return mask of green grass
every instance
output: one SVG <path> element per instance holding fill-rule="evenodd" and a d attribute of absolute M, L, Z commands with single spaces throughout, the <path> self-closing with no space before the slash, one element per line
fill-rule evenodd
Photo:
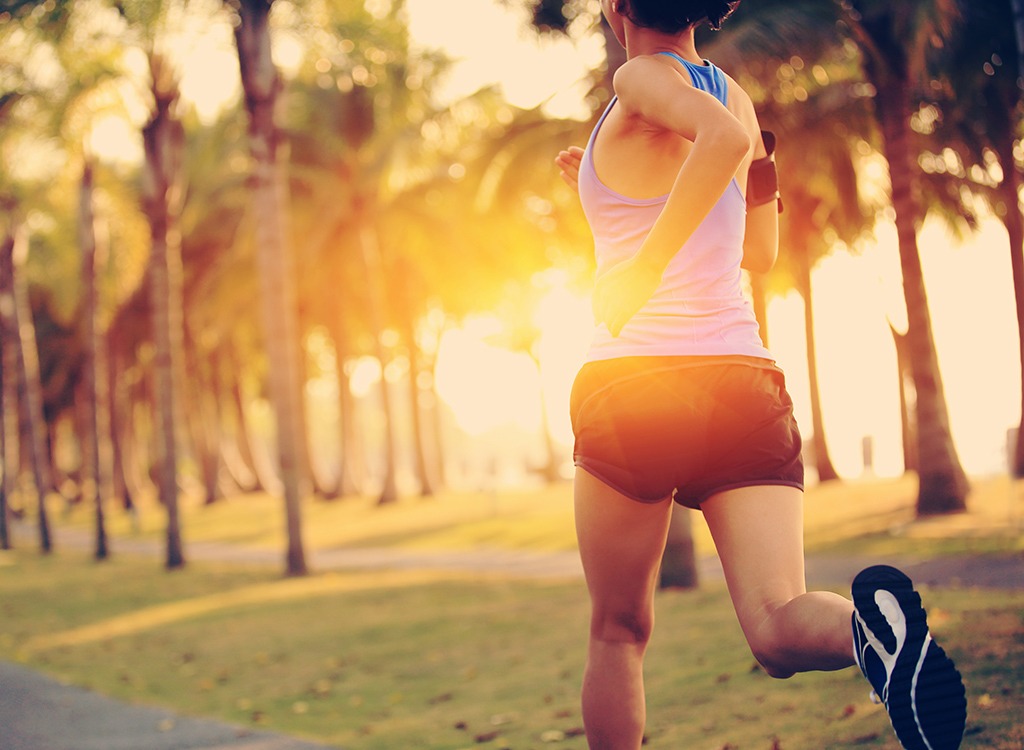
<path fill-rule="evenodd" d="M 122 555 L 96 565 L 83 550 L 61 550 L 45 558 L 23 545 L 0 556 L 0 656 L 119 698 L 302 736 L 353 749 L 584 748 L 578 706 L 588 605 L 582 582 L 418 571 L 322 572 L 303 579 L 283 579 L 278 568 L 191 563 L 183 572 L 164 573 L 157 559 Z M 649 749 L 759 749 L 896 748 L 883 711 L 869 702 L 865 683 L 856 670 L 810 674 L 779 682 L 754 669 L 723 585 L 706 581 L 698 592 L 662 592 L 657 601 L 658 626 L 648 656 Z M 445 496 L 377 510 L 368 499 L 306 506 L 311 546 L 395 546 L 408 549 L 494 547 L 552 549 L 572 548 L 571 493 L 561 486 L 540 492 L 489 496 Z M 979 483 L 968 515 L 912 524 L 913 483 L 903 481 L 816 489 L 808 498 L 808 544 L 811 549 L 971 553 L 1021 550 L 1020 532 L 1005 525 L 1006 498 L 1019 490 L 1004 482 Z M 1019 720 L 1019 697 L 1024 689 L 1024 593 L 942 588 L 925 592 L 933 631 L 965 672 L 970 714 L 966 748 L 1020 749 L 1024 736 Z M 256 546 L 277 544 L 278 505 L 262 498 L 238 498 L 219 507 L 185 509 L 186 540 L 221 539 Z M 158 514 L 143 514 L 144 534 L 159 536 Z M 113 539 L 130 532 L 116 520 Z"/>

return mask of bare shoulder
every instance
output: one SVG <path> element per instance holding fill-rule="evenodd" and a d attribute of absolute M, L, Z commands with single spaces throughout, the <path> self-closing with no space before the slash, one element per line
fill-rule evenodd
<path fill-rule="evenodd" d="M 760 128 L 755 107 L 751 98 L 744 88 L 729 75 L 725 74 L 728 87 L 728 108 L 743 124 L 751 135 L 755 150 L 761 150 Z"/>
<path fill-rule="evenodd" d="M 646 55 L 630 59 L 617 70 L 613 79 L 614 91 L 624 106 L 641 110 L 657 104 L 659 100 L 669 100 L 687 89 L 693 89 L 692 83 L 687 79 L 662 56 Z"/>
<path fill-rule="evenodd" d="M 723 71 L 728 85 L 728 95 L 729 107 L 736 115 L 742 119 L 748 115 L 756 118 L 754 105 L 752 99 L 743 87 L 733 78 Z"/>

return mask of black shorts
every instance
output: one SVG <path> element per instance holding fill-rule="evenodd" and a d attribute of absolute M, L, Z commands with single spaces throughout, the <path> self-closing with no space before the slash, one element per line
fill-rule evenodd
<path fill-rule="evenodd" d="M 570 402 L 570 414 L 575 438 L 574 463 L 621 493 L 640 502 L 656 502 L 672 496 L 683 505 L 694 508 L 718 492 L 747 486 L 782 485 L 804 488 L 801 439 L 782 371 L 768 360 L 746 357 L 628 357 L 586 363 L 574 381 Z"/>

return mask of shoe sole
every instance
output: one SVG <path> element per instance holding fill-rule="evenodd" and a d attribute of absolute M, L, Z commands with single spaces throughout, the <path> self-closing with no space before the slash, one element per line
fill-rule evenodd
<path fill-rule="evenodd" d="M 871 633 L 891 655 L 897 649 L 897 637 L 875 600 L 875 593 L 880 590 L 890 592 L 896 599 L 906 621 L 906 637 L 889 680 L 885 702 L 893 729 L 905 750 L 956 750 L 961 744 L 966 722 L 966 700 L 962 679 L 953 662 L 930 637 L 924 609 L 910 579 L 898 569 L 887 566 L 875 566 L 860 572 L 852 584 L 853 598 L 858 614 Z"/>

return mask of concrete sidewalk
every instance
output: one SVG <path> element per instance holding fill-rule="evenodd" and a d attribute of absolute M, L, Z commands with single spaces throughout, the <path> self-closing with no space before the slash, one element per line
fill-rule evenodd
<path fill-rule="evenodd" d="M 128 705 L 80 688 L 68 686 L 17 665 L 0 661 L 0 750 L 329 750 L 326 746 L 209 720 L 185 718 L 163 709 Z"/>

